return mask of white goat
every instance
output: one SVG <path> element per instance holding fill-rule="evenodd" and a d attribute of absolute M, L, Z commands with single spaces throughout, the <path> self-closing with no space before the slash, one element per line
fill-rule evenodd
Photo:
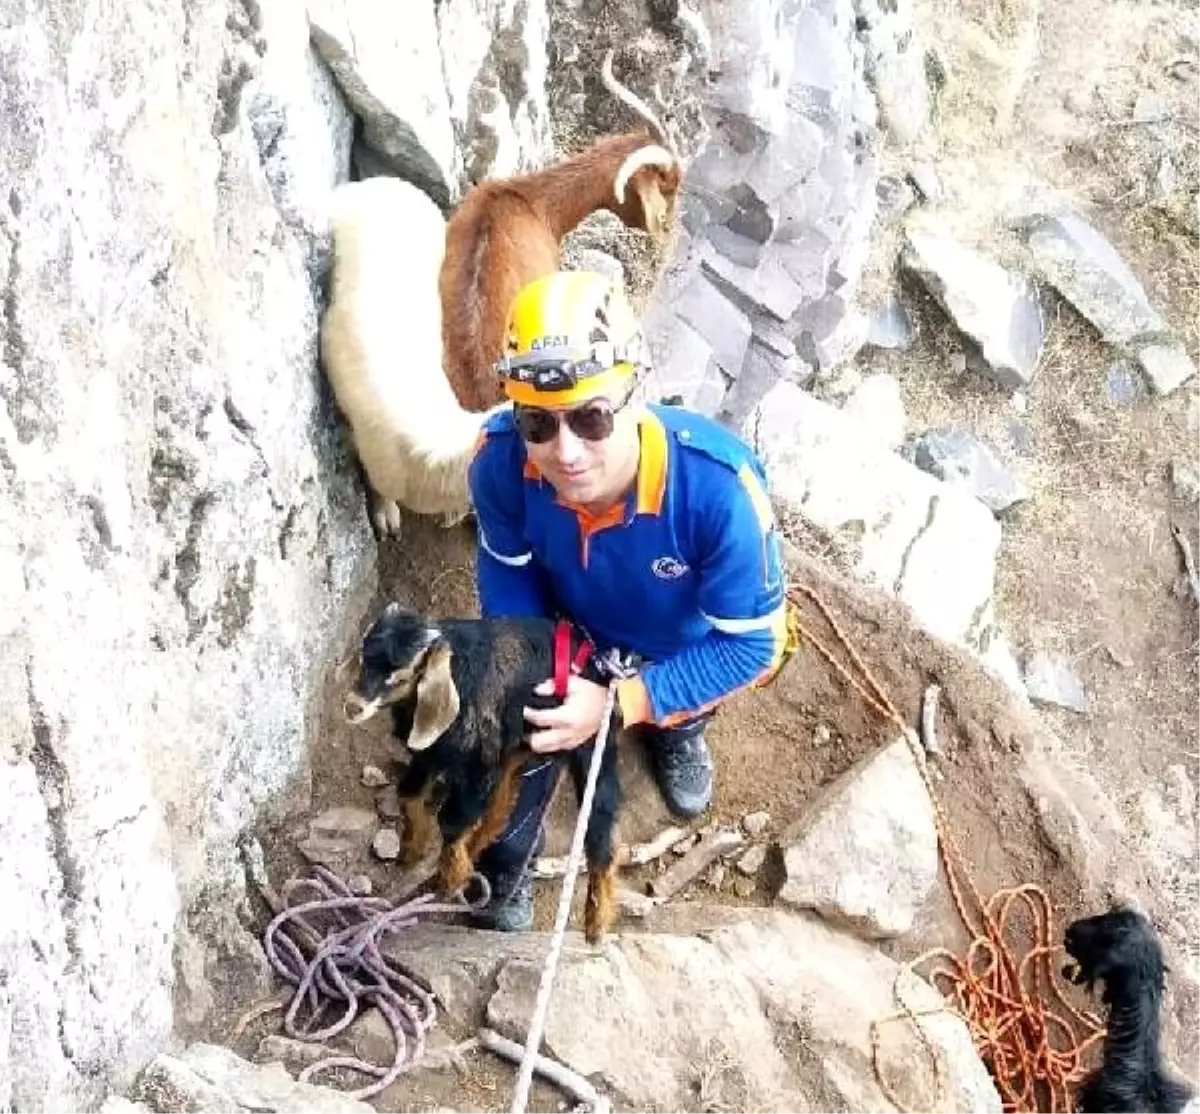
<path fill-rule="evenodd" d="M 445 248 L 445 221 L 435 203 L 417 187 L 397 178 L 377 177 L 341 185 L 334 190 L 332 213 L 333 255 L 330 302 L 321 322 L 321 358 L 338 404 L 350 426 L 355 447 L 372 489 L 372 518 L 380 534 L 399 534 L 402 507 L 421 514 L 444 516 L 447 526 L 459 521 L 469 512 L 467 467 L 486 414 L 464 411 L 456 400 L 442 367 L 441 306 L 438 281 Z"/>

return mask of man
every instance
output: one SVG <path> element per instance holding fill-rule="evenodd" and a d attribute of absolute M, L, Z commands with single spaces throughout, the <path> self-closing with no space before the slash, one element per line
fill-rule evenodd
<path fill-rule="evenodd" d="M 761 465 L 747 446 L 718 423 L 682 409 L 639 404 L 634 398 L 647 358 L 637 320 L 620 288 L 599 273 L 566 271 L 537 280 L 520 291 L 510 311 L 506 357 L 496 365 L 513 407 L 487 420 L 468 476 L 479 529 L 478 588 L 484 616 L 563 615 L 583 628 L 602 653 L 614 647 L 641 662 L 636 674 L 618 682 L 617 696 L 624 725 L 636 728 L 646 743 L 659 789 L 672 812 L 684 819 L 700 815 L 710 803 L 714 774 L 703 730 L 718 704 L 739 689 L 769 680 L 784 660 L 788 637 L 780 551 Z M 532 884 L 528 869 L 554 779 L 549 760 L 527 771 L 509 829 L 478 861 L 494 892 L 482 923 L 501 930 L 524 930 L 532 924 Z M 560 707 L 526 711 L 534 751 L 548 753 L 585 744 L 600 727 L 607 689 L 573 674 Z"/>

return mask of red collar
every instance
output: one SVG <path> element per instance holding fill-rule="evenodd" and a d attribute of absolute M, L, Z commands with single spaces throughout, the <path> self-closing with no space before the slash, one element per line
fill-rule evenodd
<path fill-rule="evenodd" d="M 592 646 L 589 640 L 585 638 L 581 640 L 573 659 L 570 652 L 571 648 L 572 628 L 568 621 L 560 619 L 555 625 L 553 660 L 555 695 L 560 699 L 565 697 L 570 672 L 579 673 L 584 667 L 592 654 Z"/>

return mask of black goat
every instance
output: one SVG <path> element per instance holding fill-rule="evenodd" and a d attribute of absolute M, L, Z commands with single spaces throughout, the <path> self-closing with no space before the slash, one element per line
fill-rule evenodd
<path fill-rule="evenodd" d="M 1160 1054 L 1160 1010 L 1166 970 L 1160 943 L 1150 921 L 1134 910 L 1119 907 L 1103 914 L 1076 920 L 1065 929 L 1064 950 L 1075 962 L 1064 967 L 1063 976 L 1078 985 L 1086 985 L 1090 992 L 1098 979 L 1104 982 L 1102 1001 L 1110 1007 L 1102 1065 L 1085 1079 L 1076 1097 L 1076 1108 L 1082 1112 L 1178 1112 L 1192 1098 L 1190 1089 L 1166 1071 Z"/>
<path fill-rule="evenodd" d="M 444 892 L 456 893 L 468 879 L 478 855 L 503 833 L 516 802 L 523 770 L 537 756 L 529 747 L 524 707 L 556 707 L 559 698 L 536 695 L 533 688 L 553 675 L 555 622 L 548 619 L 430 619 L 391 603 L 369 629 L 362 640 L 359 678 L 345 700 L 347 718 L 358 724 L 390 704 L 395 736 L 406 743 L 413 757 L 398 787 L 405 806 L 408 853 L 428 847 L 436 814 L 443 840 L 438 879 Z M 589 871 L 585 923 L 585 939 L 594 944 L 609 930 L 615 911 L 616 824 L 621 802 L 616 740 L 620 727 L 619 707 L 615 703 L 585 839 Z M 595 741 L 555 756 L 567 765 L 581 798 Z M 581 672 L 590 679 L 604 683 L 591 657 Z M 572 628 L 568 653 L 573 658 L 584 640 Z"/>

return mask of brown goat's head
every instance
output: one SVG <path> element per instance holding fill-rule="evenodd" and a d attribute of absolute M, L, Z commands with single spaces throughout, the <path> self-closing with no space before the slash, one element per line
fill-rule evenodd
<path fill-rule="evenodd" d="M 626 157 L 614 176 L 613 189 L 616 204 L 614 208 L 625 224 L 641 228 L 659 240 L 666 236 L 675 218 L 677 199 L 683 176 L 683 169 L 676 144 L 662 123 L 645 102 L 615 78 L 612 69 L 614 52 L 611 48 L 606 54 L 602 68 L 602 79 L 606 88 L 648 123 L 653 131 L 647 143 L 634 150 Z"/>
<path fill-rule="evenodd" d="M 613 185 L 617 213 L 626 225 L 642 229 L 657 239 L 664 239 L 674 222 L 682 169 L 677 159 L 661 145 L 649 144 L 637 149 L 627 157 L 615 175 Z"/>
<path fill-rule="evenodd" d="M 407 746 L 414 751 L 424 750 L 433 744 L 453 723 L 460 710 L 459 695 L 451 674 L 451 648 L 443 634 L 420 615 L 402 610 L 398 604 L 392 602 L 366 633 L 361 644 L 359 676 L 354 687 L 344 698 L 344 715 L 350 723 L 363 723 L 385 706 L 409 701 L 415 704 Z"/>

